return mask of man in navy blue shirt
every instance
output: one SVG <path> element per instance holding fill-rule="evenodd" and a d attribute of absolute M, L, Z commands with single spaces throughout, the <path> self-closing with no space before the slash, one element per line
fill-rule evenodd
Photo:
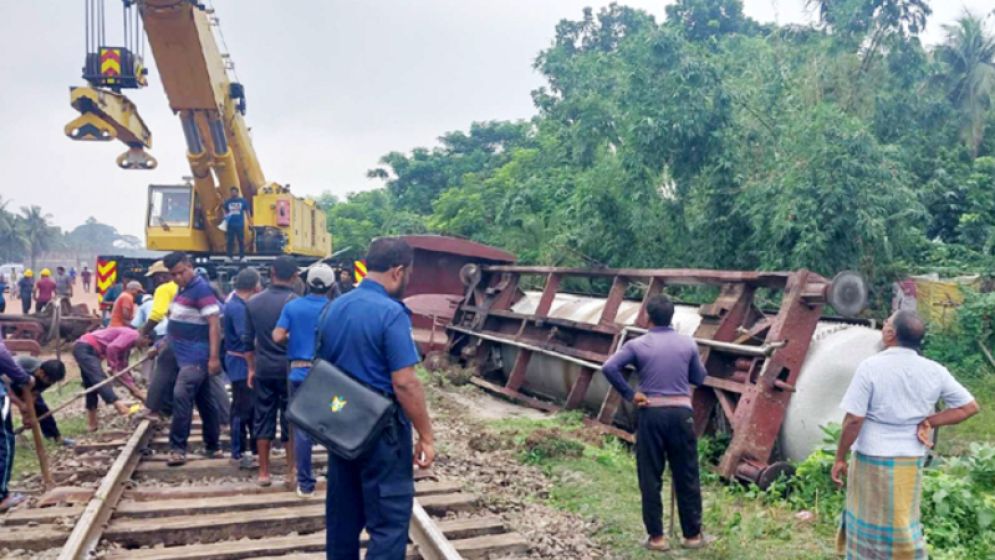
<path fill-rule="evenodd" d="M 636 440 L 637 475 L 641 493 L 643 520 L 648 536 L 645 546 L 651 550 L 664 551 L 669 549 L 669 543 L 663 531 L 661 490 L 663 473 L 666 462 L 670 462 L 684 539 L 683 544 L 686 548 L 700 548 L 710 541 L 702 537 L 701 528 L 702 507 L 696 437 L 693 427 L 691 385 L 700 386 L 704 381 L 706 374 L 694 339 L 678 333 L 670 326 L 675 306 L 666 296 L 660 295 L 650 299 L 646 306 L 651 328 L 648 333 L 628 342 L 602 366 L 603 372 L 610 383 L 624 399 L 638 406 L 638 420 Z M 624 379 L 622 369 L 633 365 L 639 378 L 639 391 L 634 391 Z"/>
<path fill-rule="evenodd" d="M 223 319 L 223 324 L 225 347 L 225 369 L 232 387 L 232 401 L 230 419 L 231 443 L 231 456 L 233 460 L 239 460 L 240 467 L 247 469 L 252 467 L 252 460 L 248 452 L 255 447 L 253 421 L 252 391 L 247 385 L 247 378 L 250 365 L 254 360 L 254 340 L 250 333 L 248 322 L 247 301 L 259 291 L 260 279 L 258 272 L 251 268 L 245 268 L 237 274 L 234 280 L 234 292 L 226 304 Z"/>
<path fill-rule="evenodd" d="M 0 382 L 0 439 L 0 512 L 5 511 L 27 499 L 23 494 L 9 493 L 8 486 L 14 461 L 15 437 L 12 423 L 11 398 L 7 393 L 5 385 Z M 0 339 L 0 375 L 6 376 L 12 383 L 29 387 L 33 386 L 34 380 L 14 359 L 8 350 L 2 339 Z"/>
<path fill-rule="evenodd" d="M 365 528 L 369 536 L 365 558 L 372 560 L 392 560 L 405 557 L 414 493 L 412 461 L 421 468 L 430 467 L 435 457 L 434 437 L 422 387 L 415 374 L 415 366 L 421 361 L 413 340 L 409 310 L 400 302 L 412 271 L 413 251 L 407 243 L 398 238 L 380 238 L 373 241 L 367 255 L 368 276 L 357 288 L 333 301 L 321 326 L 321 344 L 318 355 L 355 378 L 396 399 L 400 405 L 397 417 L 383 432 L 364 455 L 354 460 L 344 460 L 330 453 L 326 502 L 326 556 L 332 560 L 358 560 L 360 553 L 359 534 Z M 412 423 L 419 437 L 412 451 Z"/>
<path fill-rule="evenodd" d="M 290 399 L 306 379 L 314 357 L 316 329 L 321 312 L 331 303 L 328 296 L 335 286 L 335 275 L 332 268 L 324 264 L 318 264 L 308 268 L 306 281 L 308 293 L 305 297 L 292 300 L 285 305 L 273 333 L 273 340 L 279 344 L 286 344 L 289 365 Z M 300 430 L 294 429 L 293 434 L 294 455 L 297 474 L 297 495 L 302 498 L 313 498 L 315 487 L 315 479 L 312 471 L 311 456 L 312 443 L 309 437 Z"/>
<path fill-rule="evenodd" d="M 246 223 L 246 215 L 250 220 L 249 224 L 251 228 L 251 208 L 247 200 L 241 196 L 238 188 L 233 186 L 230 190 L 231 196 L 224 202 L 224 206 L 226 225 L 226 243 L 227 255 L 230 260 L 233 256 L 234 244 L 237 239 L 239 250 L 239 256 L 240 260 L 244 260 L 244 230 Z"/>

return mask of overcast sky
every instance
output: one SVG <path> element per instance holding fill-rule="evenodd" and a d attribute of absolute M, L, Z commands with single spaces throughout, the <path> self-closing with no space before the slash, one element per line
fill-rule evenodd
<path fill-rule="evenodd" d="M 289 184 L 298 195 L 317 195 L 327 190 L 337 195 L 378 186 L 364 175 L 384 153 L 432 144 L 445 131 L 467 128 L 472 121 L 528 118 L 534 114 L 529 92 L 543 83 L 531 66 L 536 54 L 551 43 L 555 24 L 562 18 L 579 19 L 584 6 L 606 6 L 608 1 L 574 0 L 382 0 L 214 0 L 216 11 L 239 78 L 246 86 L 249 125 L 267 179 Z M 91 215 L 125 233 L 143 235 L 147 183 L 175 183 L 188 172 L 180 124 L 170 111 L 153 63 L 148 89 L 129 92 L 154 135 L 153 153 L 160 162 L 155 171 L 120 171 L 113 160 L 124 150 L 120 143 L 76 143 L 63 136 L 63 126 L 77 115 L 68 105 L 68 85 L 81 85 L 80 70 L 83 59 L 83 2 L 72 0 L 37 2 L 0 0 L 0 73 L 4 78 L 3 102 L 0 106 L 0 150 L 4 171 L 0 195 L 14 209 L 36 203 L 52 214 L 56 224 L 64 228 L 75 227 Z M 756 20 L 807 23 L 814 19 L 802 0 L 745 0 L 745 13 Z M 992 0 L 935 0 L 926 39 L 931 44 L 942 39 L 941 25 L 953 21 L 966 6 L 979 14 L 992 9 Z M 117 40 L 121 31 L 119 1 L 108 0 L 108 36 Z M 645 9 L 662 20 L 667 1 L 638 0 L 621 3 Z"/>

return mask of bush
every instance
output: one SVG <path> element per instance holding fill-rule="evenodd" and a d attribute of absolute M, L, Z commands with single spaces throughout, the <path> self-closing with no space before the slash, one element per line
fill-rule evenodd
<path fill-rule="evenodd" d="M 580 457 L 584 451 L 584 445 L 576 440 L 568 438 L 559 429 L 538 429 L 528 435 L 524 442 L 524 463 L 537 464 L 552 459 Z"/>
<path fill-rule="evenodd" d="M 995 445 L 972 443 L 969 455 L 950 459 L 934 467 L 928 468 L 924 472 L 921 517 L 931 555 L 940 559 L 979 560 L 995 558 Z M 768 502 L 786 502 L 791 508 L 811 510 L 824 519 L 838 519 L 844 506 L 845 492 L 836 488 L 830 477 L 836 443 L 841 432 L 838 424 L 822 428 L 826 435 L 823 446 L 796 467 L 795 476 L 787 480 L 779 480 L 759 496 Z M 746 493 L 760 493 L 754 486 Z"/>
<path fill-rule="evenodd" d="M 992 322 L 995 317 L 995 292 L 981 294 L 965 289 L 965 302 L 957 308 L 955 318 L 949 326 L 942 328 L 933 328 L 928 333 L 924 352 L 926 356 L 946 365 L 957 375 L 976 376 L 993 372 L 992 365 L 982 352 L 982 347 L 991 354 L 995 338 L 995 333 L 992 328 Z"/>
<path fill-rule="evenodd" d="M 972 443 L 970 456 L 951 459 L 938 468 L 927 469 L 923 482 L 922 517 L 927 539 L 934 557 L 954 559 L 988 559 L 995 556 L 995 493 L 995 446 Z"/>

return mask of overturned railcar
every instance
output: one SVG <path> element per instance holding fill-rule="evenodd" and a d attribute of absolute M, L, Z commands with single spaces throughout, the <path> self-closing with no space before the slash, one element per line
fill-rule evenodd
<path fill-rule="evenodd" d="M 474 383 L 488 390 L 545 410 L 583 409 L 591 416 L 591 423 L 631 441 L 635 411 L 617 395 L 600 372 L 601 364 L 624 342 L 647 328 L 646 301 L 671 285 L 713 285 L 719 294 L 712 302 L 700 306 L 678 305 L 673 327 L 697 340 L 708 374 L 703 386 L 694 391 L 695 427 L 699 434 L 717 430 L 731 432 L 731 442 L 719 466 L 720 475 L 767 485 L 790 468 L 787 460 L 801 460 L 822 441 L 821 426 L 842 419 L 838 405 L 859 362 L 880 349 L 880 333 L 863 322 L 823 316 L 827 304 L 842 315 L 853 317 L 866 304 L 866 286 L 857 274 L 844 273 L 831 280 L 807 270 L 788 272 L 753 272 L 675 269 L 577 269 L 469 264 L 461 273 L 467 289 L 448 329 L 450 358 L 477 368 Z M 578 277 L 611 285 L 606 297 L 578 296 L 560 288 Z M 767 302 L 779 302 L 773 310 L 757 301 L 761 293 Z"/>

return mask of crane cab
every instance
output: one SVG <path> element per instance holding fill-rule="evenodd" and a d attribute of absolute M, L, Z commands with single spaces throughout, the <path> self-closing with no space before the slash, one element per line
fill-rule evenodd
<path fill-rule="evenodd" d="M 317 258 L 327 257 L 331 252 L 331 239 L 326 226 L 325 215 L 314 200 L 295 197 L 284 189 L 269 188 L 252 198 L 254 226 L 246 237 L 248 254 L 261 255 L 287 254 Z M 209 229 L 218 227 L 210 223 L 209 216 L 194 185 L 189 183 L 174 185 L 150 185 L 148 192 L 146 236 L 148 249 L 159 251 L 181 251 L 204 254 L 218 253 L 210 246 Z"/>
<path fill-rule="evenodd" d="M 205 228 L 206 223 L 202 204 L 190 183 L 178 185 L 150 185 L 148 191 L 147 219 L 146 230 L 147 246 L 150 250 L 165 251 L 187 251 L 195 253 L 204 253 L 211 252 Z"/>

